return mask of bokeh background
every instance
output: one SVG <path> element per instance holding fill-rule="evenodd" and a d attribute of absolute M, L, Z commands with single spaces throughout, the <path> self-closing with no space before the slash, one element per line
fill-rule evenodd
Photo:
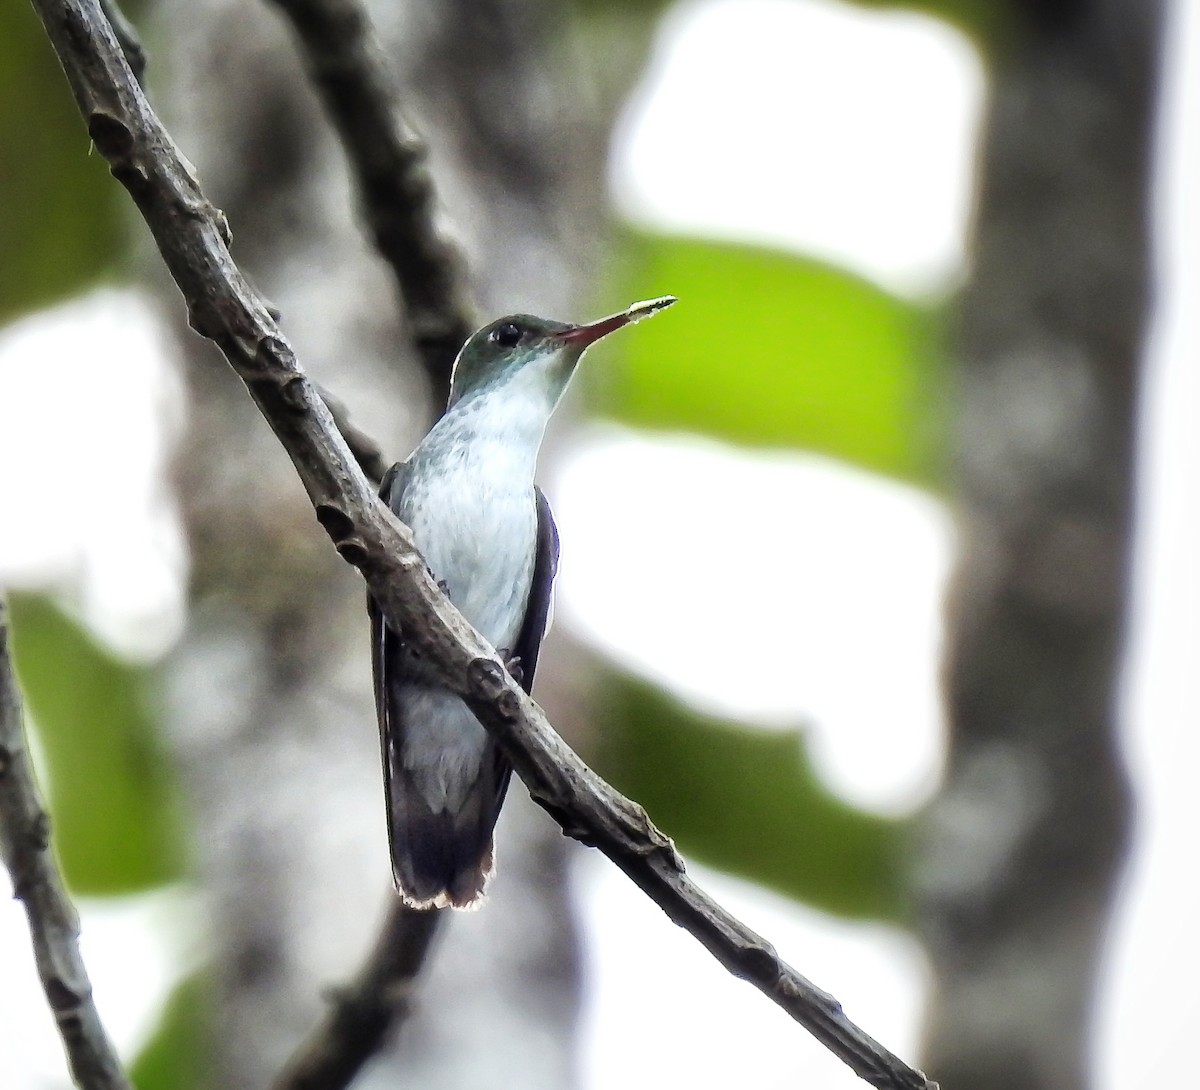
<path fill-rule="evenodd" d="M 951 1087 L 1150 1087 L 1176 1079 L 1197 1007 L 1184 982 L 1197 953 L 1191 835 L 1200 530 L 1195 489 L 1197 226 L 1200 18 L 1194 3 L 933 1 L 909 8 L 819 0 L 459 1 L 372 6 L 410 114 L 428 140 L 447 231 L 461 243 L 481 318 L 519 310 L 578 320 L 669 291 L 681 304 L 592 352 L 544 450 L 542 476 L 565 542 L 555 619 L 536 693 L 571 742 L 674 837 L 703 883 L 883 1042 Z M 361 584 L 328 548 L 286 458 L 213 348 L 186 332 L 177 293 L 86 135 L 31 9 L 0 10 L 0 292 L 0 561 L 40 769 L 101 1010 L 143 1089 L 266 1085 L 321 1012 L 322 990 L 349 976 L 384 915 L 388 880 Z M 847 1086 L 857 1080 L 763 997 L 727 975 L 603 859 L 572 843 L 515 787 L 500 828 L 500 873 L 485 911 L 455 918 L 400 1039 L 361 1076 L 361 1087 Z M 150 49 L 149 95 L 234 229 L 234 254 L 273 301 L 306 367 L 395 458 L 407 453 L 433 412 L 388 275 L 356 225 L 350 183 L 277 10 L 256 2 L 156 0 L 130 9 Z M 69 1084 L 16 902 L 0 910 L 0 1085 L 40 1090 Z"/>

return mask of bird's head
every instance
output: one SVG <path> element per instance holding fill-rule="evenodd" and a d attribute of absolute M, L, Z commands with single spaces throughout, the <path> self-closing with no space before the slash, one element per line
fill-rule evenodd
<path fill-rule="evenodd" d="M 544 394 L 552 407 L 562 394 L 586 348 L 611 332 L 665 308 L 676 301 L 672 296 L 636 304 L 625 311 L 588 324 L 572 325 L 523 314 L 503 317 L 480 329 L 467 340 L 455 362 L 448 408 L 519 380 Z"/>

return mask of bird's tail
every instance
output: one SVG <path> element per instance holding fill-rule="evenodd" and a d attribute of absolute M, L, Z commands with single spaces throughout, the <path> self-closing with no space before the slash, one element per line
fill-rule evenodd
<path fill-rule="evenodd" d="M 369 599 L 376 703 L 380 730 L 388 831 L 394 881 L 405 902 L 419 908 L 470 907 L 479 902 L 494 868 L 493 831 L 511 775 L 511 767 L 495 742 L 483 735 L 483 747 L 474 781 L 455 790 L 453 809 L 444 794 L 439 805 L 431 802 L 414 769 L 407 767 L 400 752 L 406 725 L 406 694 L 411 698 L 412 688 L 403 681 L 412 674 L 413 662 L 407 660 L 402 639 L 384 622 L 374 601 Z"/>
<path fill-rule="evenodd" d="M 393 876 L 398 890 L 407 903 L 420 908 L 471 908 L 479 903 L 494 869 L 493 830 L 511 773 L 506 758 L 489 747 L 477 782 L 471 787 L 463 804 L 454 811 L 432 809 L 402 763 L 386 754 L 386 791 Z"/>

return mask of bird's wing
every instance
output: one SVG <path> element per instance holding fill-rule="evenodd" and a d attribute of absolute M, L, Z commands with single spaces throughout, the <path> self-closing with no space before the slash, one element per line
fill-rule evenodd
<path fill-rule="evenodd" d="M 521 686 L 527 693 L 531 692 L 541 645 L 548 622 L 552 599 L 553 585 L 559 561 L 559 537 L 550 507 L 541 489 L 535 486 L 537 517 L 537 533 L 534 569 L 523 624 L 512 652 L 519 660 Z M 487 756 L 491 770 L 490 782 L 494 790 L 494 808 L 491 817 L 493 827 L 499 814 L 512 772 L 511 763 L 499 745 L 489 735 Z"/>
<path fill-rule="evenodd" d="M 513 651 L 520 660 L 522 687 L 530 693 L 542 640 L 547 626 L 552 598 L 552 591 L 559 560 L 559 539 L 556 526 L 548 503 L 540 488 L 535 487 L 537 514 L 537 542 L 534 568 L 524 621 Z"/>
<path fill-rule="evenodd" d="M 381 747 L 389 844 L 394 854 L 393 837 L 393 747 L 398 748 L 400 744 L 401 717 L 394 706 L 394 697 L 399 692 L 400 673 L 404 659 L 402 634 L 386 622 L 374 597 L 368 594 L 373 682 Z M 385 474 L 381 482 L 379 494 L 389 508 L 395 511 L 406 481 L 408 465 L 403 462 L 393 465 Z"/>
<path fill-rule="evenodd" d="M 411 678 L 415 661 L 405 650 L 403 634 L 385 622 L 374 598 L 368 598 L 375 696 L 380 733 L 389 840 L 396 879 L 408 895 L 419 902 L 438 893 L 436 882 L 426 883 L 419 875 L 429 871 L 463 874 L 461 889 L 456 878 L 446 878 L 450 888 L 449 903 L 466 904 L 475 898 L 492 866 L 490 838 L 511 778 L 511 765 L 498 745 L 488 737 L 473 807 L 461 814 L 453 827 L 428 812 L 422 799 L 413 792 L 409 773 L 396 758 L 403 746 L 405 681 Z M 540 489 L 535 489 L 537 524 L 535 563 L 523 624 L 511 653 L 519 658 L 522 688 L 530 691 L 549 612 L 559 553 L 557 530 L 547 502 Z M 396 510 L 407 482 L 407 463 L 400 463 L 388 470 L 379 493 L 391 509 Z"/>

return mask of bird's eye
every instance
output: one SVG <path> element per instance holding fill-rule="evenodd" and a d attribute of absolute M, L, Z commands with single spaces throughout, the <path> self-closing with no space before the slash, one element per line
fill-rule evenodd
<path fill-rule="evenodd" d="M 522 330 L 518 325 L 512 322 L 504 322 L 492 329 L 489 335 L 489 340 L 494 344 L 503 348 L 512 348 L 518 344 L 522 336 Z"/>

